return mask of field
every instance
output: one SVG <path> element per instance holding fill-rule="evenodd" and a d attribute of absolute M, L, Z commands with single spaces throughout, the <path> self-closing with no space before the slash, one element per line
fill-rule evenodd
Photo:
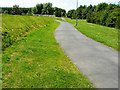
<path fill-rule="evenodd" d="M 9 32 L 9 37 L 15 42 L 10 44 L 12 45 L 7 45 L 10 46 L 4 49 L 2 57 L 3 65 L 2 75 L 3 79 L 3 88 L 92 88 L 94 87 L 92 83 L 81 73 L 79 71 L 76 67 L 71 61 L 64 53 L 62 49 L 59 46 L 54 37 L 54 32 L 55 30 L 59 25 L 58 21 L 57 23 L 54 18 L 47 17 L 43 17 L 23 16 L 19 16 L 3 15 L 3 33 L 5 32 Z M 12 40 L 8 40 L 8 42 L 2 42 L 6 44 L 7 44 Z M 15 41 L 13 37 L 17 38 Z M 2 38 L 6 40 L 8 38 Z"/>
<path fill-rule="evenodd" d="M 72 24 L 82 33 L 88 37 L 89 37 L 95 40 L 108 46 L 116 50 L 119 50 L 120 52 L 120 48 L 118 48 L 118 29 L 108 27 L 94 24 L 90 23 L 87 23 L 86 20 L 78 20 L 78 26 L 75 26 L 76 20 L 68 19 L 66 19 L 66 21 Z M 120 33 L 119 34 L 120 36 Z"/>

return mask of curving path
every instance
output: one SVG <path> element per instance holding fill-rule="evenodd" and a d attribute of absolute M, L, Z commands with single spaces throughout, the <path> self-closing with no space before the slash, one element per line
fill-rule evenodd
<path fill-rule="evenodd" d="M 66 54 L 79 69 L 80 71 L 90 79 L 97 88 L 118 88 L 118 52 L 108 47 L 93 40 L 87 37 L 82 34 L 70 24 L 66 22 L 61 22 L 61 25 L 57 28 L 55 33 L 55 37 L 57 41 Z"/>

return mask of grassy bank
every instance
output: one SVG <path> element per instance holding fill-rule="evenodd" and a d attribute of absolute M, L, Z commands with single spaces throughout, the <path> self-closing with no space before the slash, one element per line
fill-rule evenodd
<path fill-rule="evenodd" d="M 27 16 L 11 15 L 3 14 L 2 17 L 2 45 L 3 49 L 2 47 L 3 50 L 13 44 L 13 43 L 19 39 L 19 37 L 24 36 L 26 36 L 28 32 L 35 30 L 38 28 L 45 27 L 43 26 L 48 25 L 55 19 L 48 17 L 41 17 L 31 16 Z"/>
<path fill-rule="evenodd" d="M 49 21 L 47 16 L 45 19 L 47 19 L 50 23 L 46 26 L 45 22 L 43 26 L 29 33 L 28 34 L 26 37 L 22 37 L 14 43 L 9 47 L 4 50 L 2 58 L 3 60 L 3 88 L 93 88 L 93 86 L 90 82 L 86 77 L 82 75 L 76 67 L 69 59 L 64 53 L 63 51 L 56 42 L 55 38 L 54 37 L 54 33 L 55 29 L 59 26 L 59 23 L 54 21 L 54 19 L 49 19 Z M 38 25 L 42 25 L 39 22 L 42 22 L 38 20 Z M 33 21 L 30 21 L 26 19 L 28 23 Z M 44 20 L 44 17 L 39 17 L 39 18 L 43 19 Z M 37 16 L 36 21 L 38 18 Z M 29 17 L 32 18 L 34 17 Z M 23 24 L 24 26 L 24 21 Z"/>
<path fill-rule="evenodd" d="M 86 20 L 79 20 L 78 22 L 78 26 L 75 26 L 76 20 L 66 19 L 67 22 L 71 23 L 82 33 L 88 37 L 89 37 L 95 40 L 104 44 L 117 50 L 120 50 L 120 48 L 118 48 L 118 29 L 108 27 L 94 24 L 90 23 L 87 23 Z"/>

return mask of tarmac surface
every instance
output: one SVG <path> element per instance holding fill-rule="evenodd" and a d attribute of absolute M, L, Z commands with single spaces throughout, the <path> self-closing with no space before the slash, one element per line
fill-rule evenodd
<path fill-rule="evenodd" d="M 65 53 L 79 69 L 80 71 L 81 72 L 90 79 L 91 82 L 98 88 L 118 88 L 118 51 L 115 50 L 111 48 L 93 40 L 80 33 L 72 24 L 65 22 L 61 22 L 61 25 L 56 29 L 55 33 L 55 37 L 60 46 L 64 51 Z"/>

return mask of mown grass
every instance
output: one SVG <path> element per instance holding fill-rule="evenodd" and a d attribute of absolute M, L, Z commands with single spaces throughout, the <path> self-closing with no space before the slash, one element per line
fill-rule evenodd
<path fill-rule="evenodd" d="M 66 21 L 72 24 L 82 33 L 88 37 L 92 38 L 93 39 L 106 45 L 113 48 L 113 49 L 118 50 L 120 51 L 120 48 L 118 48 L 118 44 L 119 46 L 118 41 L 118 29 L 114 28 L 112 28 L 104 26 L 94 24 L 90 23 L 87 23 L 86 20 L 78 20 L 78 26 L 75 26 L 76 20 L 66 19 Z"/>
<path fill-rule="evenodd" d="M 36 30 L 29 33 L 28 34 L 26 37 L 22 37 L 18 40 L 12 45 L 5 50 L 4 50 L 2 58 L 3 60 L 3 84 L 3 88 L 92 88 L 94 87 L 86 77 L 79 72 L 79 71 L 76 67 L 69 59 L 64 53 L 63 51 L 59 46 L 54 37 L 54 32 L 57 27 L 58 27 L 59 23 L 49 19 L 50 22 L 52 22 L 48 25 L 44 27 L 36 29 Z"/>

